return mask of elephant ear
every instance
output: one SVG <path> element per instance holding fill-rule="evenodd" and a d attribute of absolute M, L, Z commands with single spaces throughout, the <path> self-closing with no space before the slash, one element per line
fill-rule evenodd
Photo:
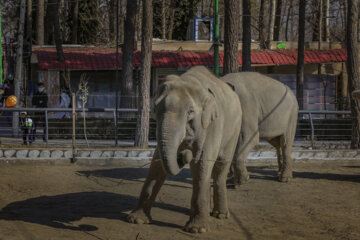
<path fill-rule="evenodd" d="M 210 90 L 212 89 L 208 89 L 209 93 L 203 105 L 203 112 L 201 117 L 202 127 L 206 129 L 215 118 L 217 118 L 216 102 L 214 93 Z"/>

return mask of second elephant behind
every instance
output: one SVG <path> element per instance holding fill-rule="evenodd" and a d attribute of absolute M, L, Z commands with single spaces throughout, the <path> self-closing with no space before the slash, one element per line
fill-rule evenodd
<path fill-rule="evenodd" d="M 234 158 L 234 182 L 235 186 L 247 182 L 249 175 L 245 165 L 245 161 L 249 153 L 259 142 L 259 140 L 266 140 L 276 148 L 278 161 L 278 173 L 279 181 L 284 182 L 288 182 L 292 177 L 292 164 L 291 151 L 295 135 L 298 115 L 298 104 L 296 98 L 291 90 L 287 86 L 276 80 L 256 72 L 242 72 L 229 74 L 223 77 L 222 80 L 233 86 L 235 91 L 239 97 L 243 113 L 242 118 L 241 134 L 239 138 L 236 152 Z"/>

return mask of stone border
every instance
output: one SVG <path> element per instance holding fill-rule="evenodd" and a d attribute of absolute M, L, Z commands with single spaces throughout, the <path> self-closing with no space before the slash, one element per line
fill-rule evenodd
<path fill-rule="evenodd" d="M 85 149 L 77 150 L 76 163 L 80 165 L 103 166 L 109 165 L 124 166 L 142 166 L 149 163 L 154 153 L 154 149 L 115 149 L 111 150 L 107 149 L 97 149 L 93 150 Z M 66 149 L 0 149 L 0 162 L 10 164 L 49 164 L 53 165 L 62 164 L 67 164 L 72 162 L 72 150 Z M 347 161 L 360 161 L 360 151 L 352 150 L 294 150 L 292 153 L 293 162 L 315 162 L 319 163 L 340 161 L 345 163 Z M 257 150 L 250 153 L 246 161 L 248 166 L 277 166 L 277 160 L 276 151 L 268 150 Z"/>

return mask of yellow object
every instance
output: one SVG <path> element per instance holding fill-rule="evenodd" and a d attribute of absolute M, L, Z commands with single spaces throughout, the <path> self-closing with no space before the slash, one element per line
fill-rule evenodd
<path fill-rule="evenodd" d="M 16 105 L 18 100 L 17 101 L 17 97 L 13 95 L 9 96 L 6 100 L 5 105 L 7 107 L 12 107 Z"/>

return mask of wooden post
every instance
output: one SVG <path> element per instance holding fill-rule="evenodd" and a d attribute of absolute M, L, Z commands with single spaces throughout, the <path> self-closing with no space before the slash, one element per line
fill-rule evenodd
<path fill-rule="evenodd" d="M 73 163 L 76 162 L 76 113 L 75 109 L 76 105 L 76 98 L 74 93 L 72 93 L 72 161 Z"/>

